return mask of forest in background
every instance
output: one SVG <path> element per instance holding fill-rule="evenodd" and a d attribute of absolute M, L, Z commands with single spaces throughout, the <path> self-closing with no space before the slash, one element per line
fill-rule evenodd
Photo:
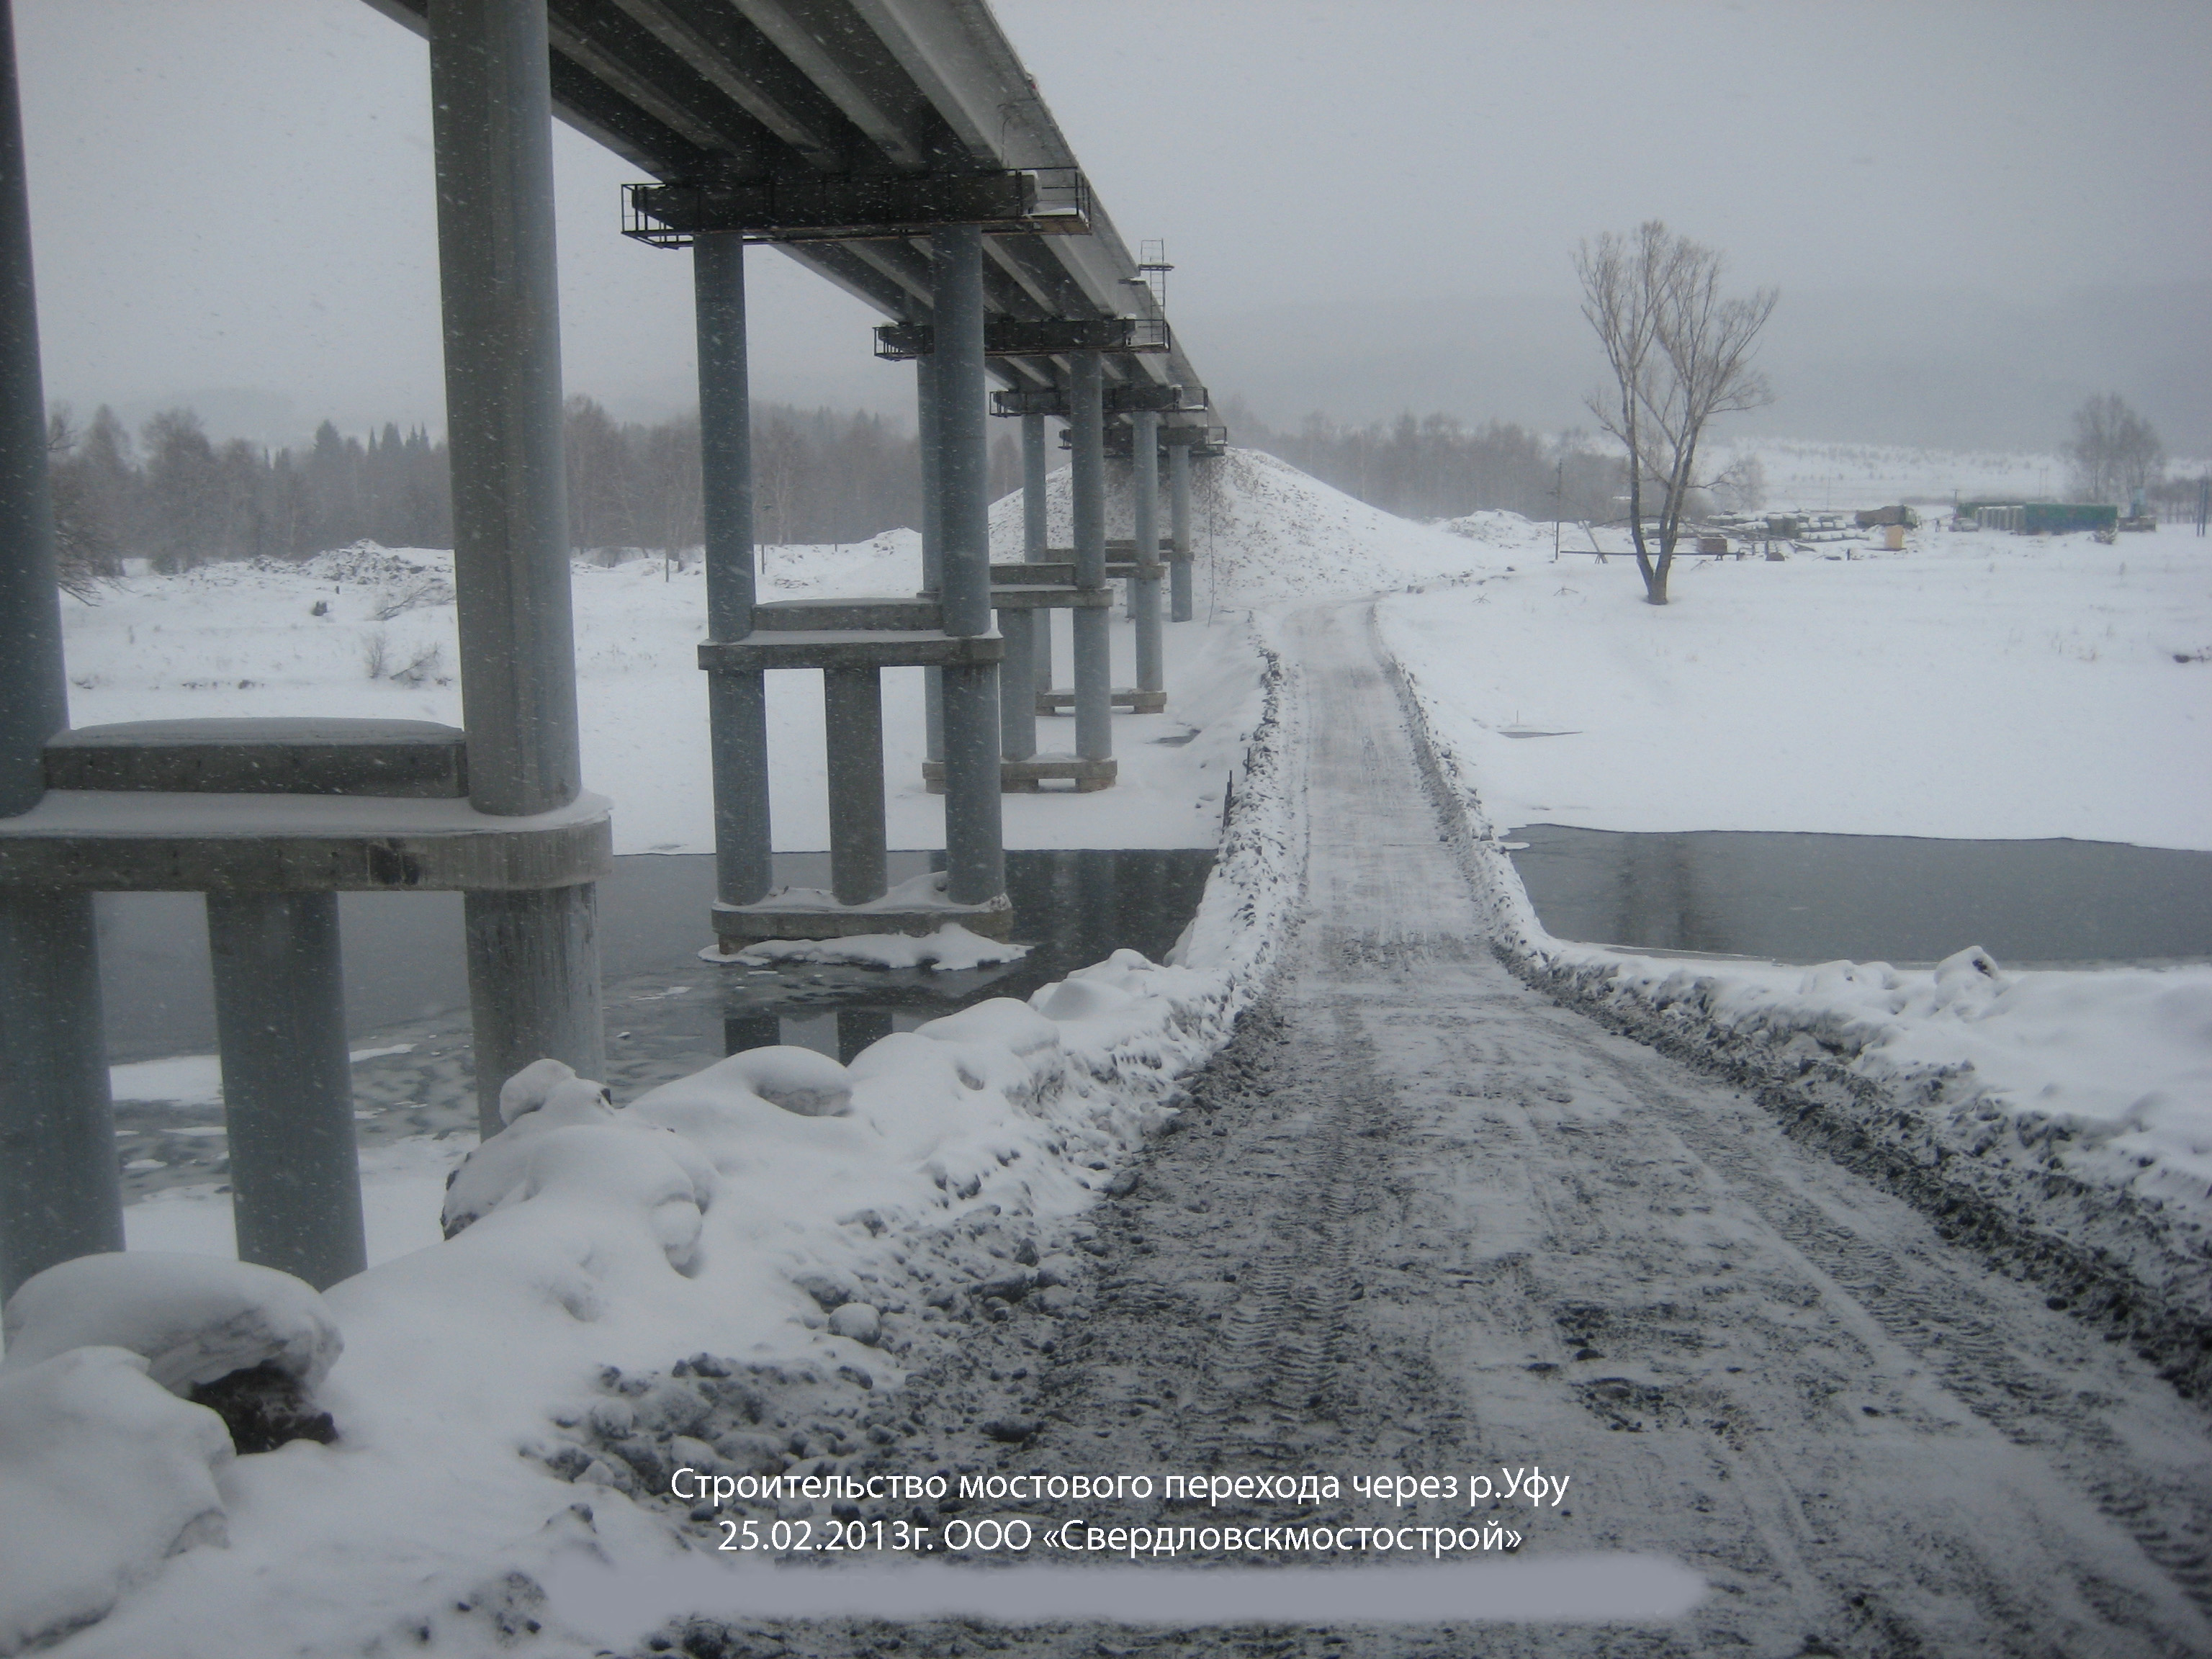
<path fill-rule="evenodd" d="M 450 547 L 453 522 L 446 444 L 420 428 L 347 436 L 326 420 L 306 447 L 272 450 L 239 439 L 216 443 L 191 408 L 165 410 L 132 433 L 104 405 L 82 427 L 66 405 L 50 417 L 49 456 L 63 581 L 81 593 L 137 557 L 168 574 L 218 560 L 296 559 L 366 539 L 389 546 Z M 1441 413 L 1358 427 L 1313 414 L 1294 430 L 1273 430 L 1235 401 L 1224 412 L 1236 443 L 1267 451 L 1371 505 L 1413 519 L 1443 519 L 1499 507 L 1537 519 L 1605 520 L 1618 515 L 1621 465 L 1578 432 L 1549 437 L 1508 422 L 1469 426 Z M 763 545 L 854 543 L 920 520 L 919 455 L 914 432 L 882 415 L 762 404 L 753 414 L 756 538 Z M 567 403 L 565 434 L 570 538 L 578 556 L 612 557 L 631 549 L 680 557 L 702 541 L 699 434 L 696 411 L 659 422 L 617 422 L 597 400 L 578 395 Z M 993 422 L 989 483 L 994 498 L 1019 487 L 1018 438 L 1009 422 Z"/>
<path fill-rule="evenodd" d="M 141 558 L 171 574 L 210 562 L 262 557 L 296 559 L 368 538 L 387 546 L 451 547 L 452 513 L 446 443 L 418 428 L 404 434 L 393 423 L 363 438 L 343 434 L 326 420 L 306 448 L 271 450 L 238 439 L 216 443 L 191 409 L 162 410 L 133 434 L 104 405 L 82 427 L 66 405 L 50 415 L 49 459 L 62 580 L 74 592 L 122 573 L 125 558 Z M 878 415 L 762 404 L 753 410 L 756 538 L 763 544 L 850 543 L 921 521 L 918 447 L 913 433 Z M 570 539 L 584 556 L 636 550 L 679 556 L 702 541 L 698 422 L 695 412 L 658 423 L 617 422 L 593 398 L 570 398 L 565 423 Z M 1018 441 L 1000 425 L 993 431 L 990 484 L 996 494 L 1018 485 Z"/>

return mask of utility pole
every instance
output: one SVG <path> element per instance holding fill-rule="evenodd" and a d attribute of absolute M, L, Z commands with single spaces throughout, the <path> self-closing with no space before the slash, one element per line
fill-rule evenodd
<path fill-rule="evenodd" d="M 1560 539 L 1560 520 L 1563 512 L 1564 488 L 1564 456 L 1556 462 L 1554 499 L 1554 563 L 1558 562 L 1561 557 Z"/>

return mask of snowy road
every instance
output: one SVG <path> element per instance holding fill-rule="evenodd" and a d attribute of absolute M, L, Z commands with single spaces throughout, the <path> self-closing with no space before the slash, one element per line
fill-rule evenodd
<path fill-rule="evenodd" d="M 1708 1581 L 1705 1601 L 1680 1625 L 1369 1628 L 1353 1636 L 1355 1652 L 1613 1653 L 2174 1655 L 2212 1651 L 2212 1454 L 2203 1419 L 2135 1358 L 1942 1241 L 1928 1218 L 1787 1137 L 1752 1101 L 1546 1000 L 1492 957 L 1472 896 L 1438 831 L 1364 606 L 1315 607 L 1290 619 L 1287 645 L 1305 685 L 1311 821 L 1307 916 L 1278 985 L 1200 1084 L 1200 1110 L 1145 1164 L 1139 1191 L 1101 1214 L 1095 1277 L 1042 1359 L 1032 1317 L 985 1328 L 924 1407 L 951 1434 L 944 1449 L 1023 1474 L 1199 1471 L 1465 1475 L 1534 1466 L 1571 1481 L 1557 1506 L 1427 1502 L 1395 1512 L 1401 1523 L 1504 1521 L 1526 1535 L 1522 1557 L 1627 1550 L 1672 1557 Z M 1380 1522 L 1394 1512 L 1348 1492 L 1340 1503 L 1117 1510 L 1101 1522 Z M 1109 1651 L 1206 1650 L 1226 1633 L 1121 1630 Z M 1025 1412 L 1045 1426 L 1018 1451 L 994 1447 L 957 1427 Z M 1344 1652 L 1344 1632 L 1246 1630 L 1265 1652 Z M 1065 1626 L 1014 1641 L 1019 1651 L 1091 1652 L 1100 1632 Z M 969 1650 L 916 1631 L 913 1651 Z M 801 1650 L 830 1635 L 782 1629 Z"/>

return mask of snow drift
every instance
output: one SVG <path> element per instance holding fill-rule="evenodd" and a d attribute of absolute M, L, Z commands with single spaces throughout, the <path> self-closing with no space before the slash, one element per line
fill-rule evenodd
<path fill-rule="evenodd" d="M 1231 448 L 1219 459 L 1199 464 L 1193 477 L 1193 535 L 1197 603 L 1202 615 L 1217 607 L 1245 607 L 1291 599 L 1352 598 L 1424 582 L 1470 579 L 1492 566 L 1490 556 L 1447 529 L 1416 524 L 1367 505 L 1261 451 Z M 990 518 L 994 559 L 1010 561 L 1022 558 L 1023 508 L 1018 495 L 995 503 Z M 1072 544 L 1072 476 L 1066 469 L 1049 476 L 1047 490 L 1048 541 L 1055 547 Z M 1107 534 L 1109 538 L 1133 535 L 1133 505 L 1127 469 L 1108 470 Z"/>

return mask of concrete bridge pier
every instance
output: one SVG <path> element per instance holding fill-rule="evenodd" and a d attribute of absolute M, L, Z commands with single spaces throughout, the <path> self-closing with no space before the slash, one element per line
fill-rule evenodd
<path fill-rule="evenodd" d="M 93 895 L 80 890 L 0 888 L 0 1061 L 9 1081 L 0 1094 L 0 1301 L 37 1272 L 76 1256 L 124 1249 L 121 1196 L 102 1025 Z M 11 567 L 22 547 L 11 533 L 3 551 Z"/>
<path fill-rule="evenodd" d="M 839 904 L 864 904 L 883 896 L 887 890 L 887 842 L 880 669 L 869 665 L 823 668 L 832 892 Z"/>
<path fill-rule="evenodd" d="M 495 817 L 535 816 L 569 805 L 580 788 L 562 429 L 546 14 L 542 0 L 437 0 L 428 17 L 459 653 L 471 802 Z M 588 1078 L 604 1075 L 605 1056 L 596 936 L 596 883 L 521 892 L 470 892 L 465 899 L 479 1116 L 488 1133 L 496 1132 L 498 1089 L 513 1072 L 543 1056 L 562 1060 Z"/>
<path fill-rule="evenodd" d="M 941 589 L 944 633 L 953 638 L 975 638 L 994 633 L 988 530 L 988 490 L 981 231 L 975 225 L 953 225 L 932 234 Z M 941 669 L 945 805 L 946 897 L 956 904 L 979 904 L 1002 899 L 1005 893 L 1000 760 L 1001 726 L 999 662 L 981 660 Z"/>
<path fill-rule="evenodd" d="M 1048 525 L 1046 416 L 1035 411 L 1021 416 L 1024 491 L 1024 556 L 1027 562 L 1042 562 L 1049 560 Z M 1040 695 L 1054 689 L 1053 629 L 1049 614 L 1038 619 L 1033 644 L 1034 692 Z"/>
<path fill-rule="evenodd" d="M 1178 623 L 1194 619 L 1191 521 L 1191 459 L 1189 446 L 1179 444 L 1168 447 L 1170 471 L 1170 537 L 1172 543 L 1170 573 L 1170 620 Z"/>
<path fill-rule="evenodd" d="M 1135 629 L 1136 684 L 1139 692 L 1164 694 L 1160 605 L 1161 575 L 1158 524 L 1158 414 L 1150 410 L 1131 413 L 1134 574 L 1128 585 Z"/>
<path fill-rule="evenodd" d="M 320 1288 L 362 1271 L 368 1267 L 343 1002 L 337 893 L 333 891 L 209 893 L 206 902 L 237 1249 L 240 1260 L 281 1269 Z"/>
<path fill-rule="evenodd" d="M 1051 650 L 1051 611 L 1000 608 L 998 626 L 1006 641 L 1006 655 L 1000 672 L 1002 757 L 1010 762 L 1030 762 L 1036 754 L 1037 690 L 1049 688 Z M 1021 416 L 1024 470 L 1024 562 L 1034 562 L 1043 557 L 1042 415 L 1032 411 Z"/>
<path fill-rule="evenodd" d="M 93 899 L 86 891 L 0 888 L 0 1298 L 32 1274 L 76 1255 L 123 1248 L 120 1193 L 101 1021 Z M 42 745 L 69 723 L 29 222 L 11 17 L 0 4 L 0 816 L 15 817 L 38 805 L 45 793 Z"/>
<path fill-rule="evenodd" d="M 1103 365 L 1099 353 L 1082 350 L 1068 356 L 1073 545 L 1076 586 L 1088 591 L 1106 586 L 1103 386 Z M 1112 757 L 1109 634 L 1108 611 L 1103 607 L 1072 611 L 1076 756 L 1099 761 Z"/>
<path fill-rule="evenodd" d="M 1026 761 L 1036 754 L 1036 653 L 1039 637 L 1049 640 L 1049 611 L 1006 610 L 1000 614 L 1000 628 L 1005 640 L 1005 656 L 1000 667 L 1000 739 L 1002 757 L 1008 761 Z"/>
<path fill-rule="evenodd" d="M 734 233 L 699 236 L 692 246 L 700 398 L 705 577 L 709 638 L 740 641 L 752 633 L 757 595 L 743 237 Z M 764 672 L 753 670 L 716 674 L 709 678 L 709 725 L 719 902 L 731 905 L 750 904 L 767 896 L 773 884 Z"/>
<path fill-rule="evenodd" d="M 941 597 L 943 534 L 942 454 L 939 439 L 940 407 L 933 352 L 915 358 L 917 385 L 917 434 L 921 495 L 923 594 Z M 925 760 L 941 764 L 945 757 L 941 672 L 936 667 L 923 669 L 926 728 Z"/>

